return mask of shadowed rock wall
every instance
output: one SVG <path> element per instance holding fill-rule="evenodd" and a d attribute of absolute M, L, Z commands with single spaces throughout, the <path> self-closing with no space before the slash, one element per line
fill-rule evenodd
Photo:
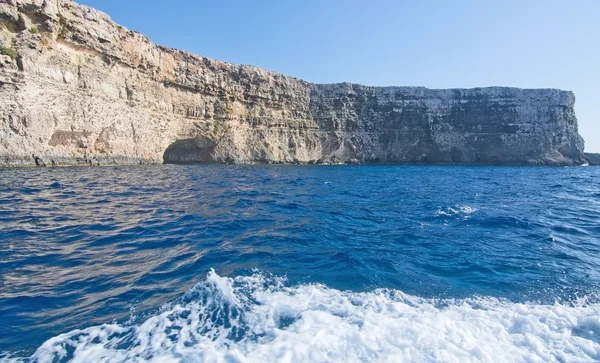
<path fill-rule="evenodd" d="M 588 159 L 588 161 L 589 165 L 598 166 L 600 166 L 600 153 L 587 153 L 585 154 Z"/>

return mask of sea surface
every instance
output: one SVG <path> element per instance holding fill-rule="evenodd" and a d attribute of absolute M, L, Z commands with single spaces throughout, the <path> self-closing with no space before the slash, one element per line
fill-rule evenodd
<path fill-rule="evenodd" d="M 600 362 L 600 168 L 390 166 L 142 166 L 138 167 L 109 167 L 0 169 L 0 361 L 63 362 L 125 361 L 186 362 L 410 361 L 421 362 Z"/>

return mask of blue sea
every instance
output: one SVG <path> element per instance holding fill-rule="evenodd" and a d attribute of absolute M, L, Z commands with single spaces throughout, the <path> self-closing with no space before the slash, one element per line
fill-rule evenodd
<path fill-rule="evenodd" d="M 300 362 L 370 361 L 385 362 L 600 362 L 600 168 L 395 166 L 194 166 L 87 167 L 35 169 L 0 169 L 0 361 L 55 362 Z"/>

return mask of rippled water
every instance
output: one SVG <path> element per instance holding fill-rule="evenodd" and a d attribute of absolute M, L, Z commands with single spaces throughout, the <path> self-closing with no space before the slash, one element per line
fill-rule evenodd
<path fill-rule="evenodd" d="M 364 360 L 389 361 L 589 361 L 600 360 L 600 168 L 458 167 L 412 166 L 303 167 L 295 166 L 158 166 L 134 167 L 31 169 L 0 169 L 0 358 L 33 360 L 194 361 L 228 359 L 232 361 Z"/>

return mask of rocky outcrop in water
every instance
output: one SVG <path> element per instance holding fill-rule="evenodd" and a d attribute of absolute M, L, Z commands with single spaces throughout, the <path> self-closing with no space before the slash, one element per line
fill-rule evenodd
<path fill-rule="evenodd" d="M 530 90 L 497 87 L 472 89 L 436 90 L 414 87 L 370 87 L 352 84 L 317 85 L 251 66 L 229 64 L 154 44 L 146 37 L 116 24 L 104 13 L 68 0 L 0 0 L 0 165 L 39 165 L 137 163 L 366 163 L 520 164 L 570 165 L 584 163 L 583 141 L 578 133 L 573 93 L 554 89 Z"/>

